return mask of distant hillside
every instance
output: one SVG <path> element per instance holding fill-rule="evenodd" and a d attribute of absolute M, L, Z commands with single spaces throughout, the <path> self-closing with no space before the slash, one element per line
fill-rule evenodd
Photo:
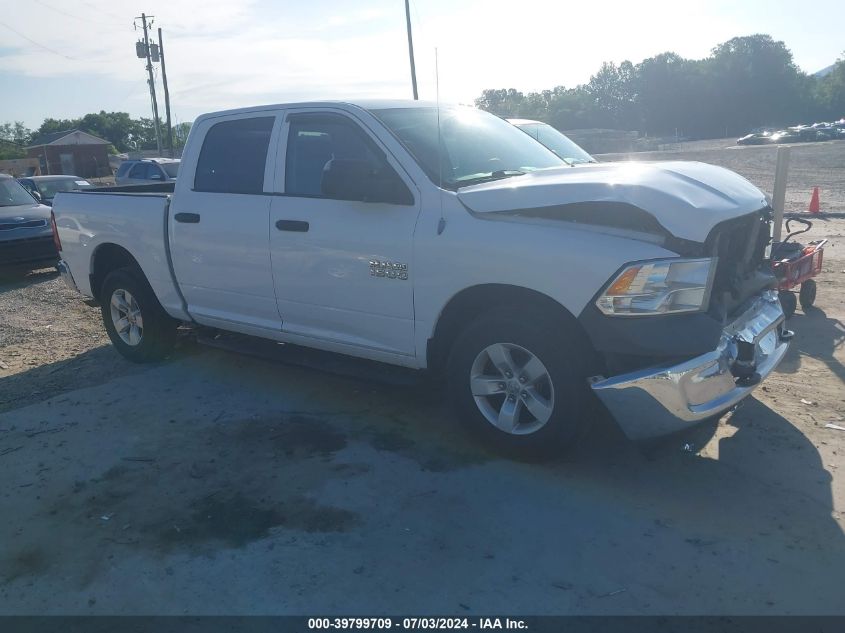
<path fill-rule="evenodd" d="M 833 70 L 834 66 L 833 64 L 821 70 L 817 71 L 814 75 L 815 77 L 822 78 L 829 74 L 832 70 Z"/>

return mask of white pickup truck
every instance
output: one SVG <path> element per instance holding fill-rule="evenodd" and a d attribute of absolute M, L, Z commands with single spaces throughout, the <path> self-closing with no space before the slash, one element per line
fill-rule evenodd
<path fill-rule="evenodd" d="M 765 194 L 737 174 L 714 166 L 691 162 L 570 164 L 503 119 L 469 108 L 394 101 L 273 105 L 208 114 L 195 120 L 173 191 L 60 193 L 53 207 L 62 260 L 59 267 L 68 284 L 101 305 L 105 326 L 115 347 L 130 360 L 147 361 L 167 355 L 182 322 L 439 373 L 464 422 L 503 447 L 520 452 L 554 452 L 575 441 L 590 421 L 590 404 L 598 396 L 631 438 L 647 438 L 679 430 L 732 408 L 775 368 L 786 352 L 789 336 L 768 264 L 771 217 Z"/>

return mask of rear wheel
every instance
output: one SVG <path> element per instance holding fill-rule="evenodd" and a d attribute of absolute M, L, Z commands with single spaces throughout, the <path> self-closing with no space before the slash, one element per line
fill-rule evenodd
<path fill-rule="evenodd" d="M 813 306 L 816 298 L 817 286 L 815 280 L 809 279 L 801 284 L 799 296 L 801 306 L 805 309 Z"/>
<path fill-rule="evenodd" d="M 171 351 L 175 343 L 178 323 L 163 310 L 149 285 L 140 273 L 130 268 L 123 268 L 111 272 L 105 278 L 100 296 L 102 316 L 107 333 L 114 346 L 124 357 L 135 362 L 148 362 L 161 359 Z"/>
<path fill-rule="evenodd" d="M 560 454 L 576 442 L 586 427 L 586 406 L 589 395 L 586 379 L 578 369 L 579 345 L 562 332 L 562 323 L 552 323 L 540 312 L 508 310 L 495 311 L 472 322 L 459 337 L 450 354 L 447 377 L 452 399 L 461 420 L 474 432 L 496 447 L 515 456 L 532 459 L 549 457 Z"/>

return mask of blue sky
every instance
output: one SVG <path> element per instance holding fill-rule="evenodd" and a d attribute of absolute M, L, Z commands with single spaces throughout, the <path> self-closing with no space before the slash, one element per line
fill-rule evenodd
<path fill-rule="evenodd" d="M 133 19 L 142 9 L 156 17 L 154 27 L 163 27 L 174 119 L 188 122 L 201 112 L 264 103 L 311 99 L 370 97 L 410 98 L 403 0 L 164 0 L 25 0 L 0 0 L 0 122 L 19 120 L 34 128 L 47 116 L 68 118 L 103 109 L 149 116 L 150 108 L 143 61 L 134 57 L 134 42 L 141 32 L 133 29 Z M 691 58 L 705 57 L 715 45 L 733 36 L 764 32 L 786 42 L 800 68 L 812 73 L 832 63 L 845 52 L 840 1 L 812 0 L 802 3 L 755 0 L 579 0 L 412 0 L 411 7 L 421 98 L 435 98 L 434 49 L 439 51 L 441 100 L 469 103 L 486 87 L 512 87 L 525 91 L 585 83 L 604 61 L 635 61 L 669 50 Z"/>

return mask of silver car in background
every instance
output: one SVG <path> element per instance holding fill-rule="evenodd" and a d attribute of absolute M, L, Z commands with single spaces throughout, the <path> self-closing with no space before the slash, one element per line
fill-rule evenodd
<path fill-rule="evenodd" d="M 123 162 L 118 169 L 115 176 L 116 185 L 149 184 L 153 183 L 172 182 L 176 180 L 180 164 L 180 159 L 156 158 L 151 159 L 129 160 Z"/>
<path fill-rule="evenodd" d="M 556 154 L 562 159 L 571 165 L 598 162 L 592 156 L 568 137 L 549 124 L 535 120 L 521 119 L 506 119 L 512 124 L 520 129 Z"/>

